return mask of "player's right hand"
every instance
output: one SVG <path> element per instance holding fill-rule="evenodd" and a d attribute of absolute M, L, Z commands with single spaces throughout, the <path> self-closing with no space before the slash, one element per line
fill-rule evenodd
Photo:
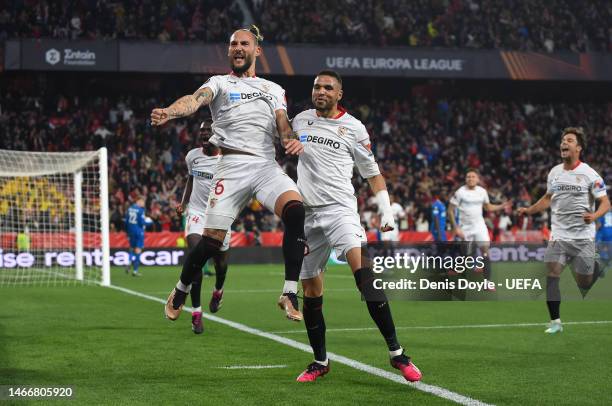
<path fill-rule="evenodd" d="M 286 142 L 285 146 L 285 150 L 286 154 L 293 155 L 298 155 L 302 153 L 304 149 L 303 145 L 302 144 L 299 140 L 295 139 L 291 139 Z"/>
<path fill-rule="evenodd" d="M 185 209 L 183 205 L 181 204 L 177 204 L 177 206 L 175 208 L 177 215 L 181 216 L 184 213 Z"/>
<path fill-rule="evenodd" d="M 154 109 L 153 109 L 150 116 L 151 118 L 151 122 L 153 126 L 160 126 L 164 124 L 171 119 L 167 111 L 167 109 L 161 108 L 156 108 Z"/>
<path fill-rule="evenodd" d="M 529 215 L 528 210 L 528 208 L 524 207 L 520 207 L 522 208 L 518 208 L 517 211 L 518 215 Z"/>
<path fill-rule="evenodd" d="M 457 226 L 454 230 L 455 235 L 460 238 L 463 239 L 465 238 L 465 235 L 463 231 L 458 227 Z"/>

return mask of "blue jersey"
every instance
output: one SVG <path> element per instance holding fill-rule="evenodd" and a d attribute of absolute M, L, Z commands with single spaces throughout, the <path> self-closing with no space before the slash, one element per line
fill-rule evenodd
<path fill-rule="evenodd" d="M 445 205 L 437 198 L 432 204 L 431 211 L 431 215 L 430 230 L 433 236 L 435 241 L 447 241 L 446 230 L 446 218 L 447 214 Z M 436 218 L 439 225 L 436 229 Z"/>
<path fill-rule="evenodd" d="M 145 224 L 145 212 L 144 208 L 134 204 L 127 209 L 125 220 L 127 233 L 133 235 L 144 234 Z"/>
<path fill-rule="evenodd" d="M 608 211 L 605 215 L 599 218 L 598 221 L 600 226 L 597 233 L 597 241 L 612 241 L 612 211 Z"/>

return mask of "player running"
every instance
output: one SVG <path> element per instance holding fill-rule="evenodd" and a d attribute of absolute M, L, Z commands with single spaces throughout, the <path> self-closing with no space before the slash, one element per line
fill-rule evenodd
<path fill-rule="evenodd" d="M 192 149 L 185 158 L 189 175 L 181 203 L 177 206 L 176 211 L 181 216 L 187 207 L 187 220 L 185 232 L 189 250 L 195 249 L 202 238 L 204 227 L 204 219 L 213 177 L 217 169 L 218 162 L 221 157 L 219 148 L 210 143 L 212 133 L 211 129 L 212 119 L 207 119 L 201 124 L 199 134 L 202 147 Z M 216 313 L 222 305 L 223 287 L 226 276 L 229 245 L 232 229 L 228 229 L 219 253 L 212 258 L 215 264 L 215 285 L 209 305 L 210 313 Z M 202 272 L 200 272 L 193 281 L 190 293 L 193 308 L 192 317 L 192 331 L 196 334 L 201 334 L 203 330 L 201 302 Z"/>
<path fill-rule="evenodd" d="M 313 381 L 329 372 L 329 363 L 326 352 L 325 339 L 325 324 L 322 311 L 323 299 L 323 272 L 332 249 L 336 250 L 338 258 L 349 263 L 358 288 L 364 295 L 369 313 L 386 341 L 389 350 L 391 366 L 400 370 L 408 381 L 420 381 L 421 373 L 405 354 L 397 339 L 389 305 L 383 292 L 373 288 L 373 273 L 366 263 L 362 263 L 361 246 L 367 242 L 365 232 L 361 226 L 352 182 L 353 167 L 356 165 L 361 175 L 368 180 L 382 213 L 381 222 L 381 231 L 389 231 L 395 226 L 385 181 L 371 152 L 369 136 L 363 124 L 337 105 L 342 96 L 342 82 L 340 76 L 332 71 L 321 71 L 315 79 L 311 98 L 316 109 L 307 110 L 297 115 L 293 120 L 294 129 L 304 145 L 304 152 L 300 157 L 298 167 L 298 186 L 304 197 L 306 208 L 306 234 L 310 250 L 303 263 L 300 275 L 304 294 L 304 319 L 310 344 L 313 350 L 315 359 L 296 380 L 300 382 Z"/>
<path fill-rule="evenodd" d="M 491 271 L 489 255 L 490 237 L 483 216 L 483 208 L 488 211 L 499 211 L 511 207 L 512 203 L 508 201 L 501 204 L 490 204 L 489 197 L 487 191 L 483 187 L 479 186 L 480 178 L 477 169 L 469 169 L 466 174 L 466 183 L 457 190 L 450 200 L 448 210 L 449 218 L 453 232 L 461 240 L 468 242 L 468 253 L 472 253 L 476 247 L 480 248 L 484 264 L 484 278 L 491 281 Z M 461 221 L 461 225 L 456 221 L 455 214 L 456 207 L 458 211 Z"/>
<path fill-rule="evenodd" d="M 140 259 L 140 255 L 144 246 L 144 236 L 146 224 L 145 213 L 145 202 L 143 198 L 138 198 L 136 202 L 131 205 L 126 212 L 125 220 L 127 233 L 129 242 L 129 264 L 126 268 L 126 273 L 130 273 L 130 268 L 133 268 L 132 276 L 140 276 L 139 269 Z"/>
<path fill-rule="evenodd" d="M 559 278 L 566 264 L 570 264 L 575 272 L 577 284 L 581 290 L 586 291 L 591 287 L 599 275 L 599 271 L 595 265 L 595 247 L 596 221 L 610 210 L 610 204 L 603 180 L 599 174 L 588 165 L 580 161 L 580 153 L 586 149 L 586 138 L 582 128 L 568 127 L 563 130 L 560 146 L 560 152 L 563 163 L 552 168 L 547 177 L 547 191 L 537 202 L 529 207 L 517 209 L 519 214 L 533 215 L 551 207 L 551 235 L 544 258 L 548 269 L 547 284 L 547 304 L 551 321 L 545 332 L 549 334 L 555 334 L 563 331 L 560 315 L 560 299 Z M 599 206 L 595 211 L 595 201 Z"/>
<path fill-rule="evenodd" d="M 263 205 L 282 219 L 284 224 L 283 249 L 285 264 L 285 284 L 278 305 L 284 309 L 287 319 L 299 321 L 303 318 L 297 303 L 297 282 L 305 251 L 304 222 L 304 206 L 296 185 L 282 170 L 275 160 L 274 138 L 278 132 L 287 154 L 298 155 L 304 150 L 302 144 L 295 139 L 287 116 L 285 91 L 276 83 L 255 76 L 256 59 L 262 52 L 259 43 L 263 38 L 256 26 L 249 29 L 239 29 L 231 35 L 228 50 L 228 58 L 232 73 L 213 76 L 192 95 L 187 95 L 179 99 L 167 108 L 154 108 L 151 114 L 152 125 L 161 126 L 169 120 L 194 114 L 202 105 L 209 105 L 213 120 L 211 143 L 219 147 L 222 154 L 214 177 L 204 220 L 204 234 L 197 247 L 187 254 L 178 283 L 170 294 L 165 307 L 166 318 L 174 321 L 179 317 L 192 283 L 207 260 L 219 254 L 228 229 L 244 206 L 255 196 Z"/>

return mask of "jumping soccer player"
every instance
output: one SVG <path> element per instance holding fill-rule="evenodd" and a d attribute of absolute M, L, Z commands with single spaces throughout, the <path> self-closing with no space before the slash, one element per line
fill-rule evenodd
<path fill-rule="evenodd" d="M 143 198 L 138 198 L 136 202 L 131 205 L 126 212 L 125 223 L 130 247 L 129 250 L 129 264 L 126 268 L 126 273 L 129 273 L 131 267 L 133 269 L 132 276 L 140 276 L 139 269 L 140 259 L 140 255 L 144 246 L 144 236 L 146 224 L 145 213 L 145 202 Z"/>
<path fill-rule="evenodd" d="M 461 240 L 468 242 L 468 253 L 472 253 L 474 248 L 480 248 L 484 261 L 484 279 L 491 280 L 491 271 L 489 255 L 490 237 L 483 216 L 483 208 L 488 211 L 497 211 L 512 207 L 510 201 L 495 205 L 490 203 L 488 193 L 483 187 L 479 186 L 480 178 L 477 169 L 469 169 L 466 174 L 465 185 L 461 186 L 454 194 L 450 200 L 448 211 L 449 217 L 454 234 Z M 461 223 L 459 225 L 455 218 L 455 208 L 459 209 L 458 210 Z M 471 246 L 473 242 L 476 246 Z"/>
<path fill-rule="evenodd" d="M 560 315 L 560 299 L 559 278 L 566 264 L 571 264 L 576 274 L 576 280 L 579 287 L 583 292 L 590 288 L 599 275 L 595 259 L 595 247 L 596 221 L 610 211 L 610 204 L 603 180 L 599 174 L 588 165 L 580 161 L 580 153 L 586 149 L 586 137 L 582 128 L 568 127 L 563 130 L 560 146 L 560 152 L 563 163 L 552 168 L 547 177 L 547 191 L 537 202 L 529 207 L 517 209 L 519 214 L 533 215 L 551 207 L 551 218 L 552 232 L 544 259 L 548 268 L 547 285 L 547 304 L 551 321 L 545 332 L 549 334 L 555 334 L 563 331 Z M 599 206 L 595 211 L 595 201 Z"/>
<path fill-rule="evenodd" d="M 296 185 L 282 170 L 275 160 L 274 140 L 277 131 L 287 154 L 298 155 L 304 150 L 302 144 L 295 139 L 287 116 L 285 92 L 278 84 L 255 76 L 256 59 L 262 52 L 259 42 L 263 39 L 256 26 L 249 29 L 239 29 L 232 34 L 228 49 L 228 58 L 232 73 L 225 75 L 213 76 L 193 94 L 182 97 L 167 108 L 154 108 L 151 114 L 152 125 L 161 126 L 169 120 L 194 114 L 202 105 L 209 105 L 214 122 L 211 143 L 220 147 L 222 156 L 219 161 L 204 219 L 204 236 L 195 248 L 186 255 L 179 282 L 170 294 L 165 309 L 166 317 L 175 321 L 179 316 L 192 283 L 206 261 L 219 253 L 227 231 L 243 207 L 255 196 L 263 205 L 282 219 L 284 224 L 283 249 L 285 264 L 285 284 L 278 304 L 290 320 L 300 321 L 302 317 L 297 301 L 297 283 L 305 249 L 304 224 L 304 206 Z"/>
<path fill-rule="evenodd" d="M 323 299 L 323 272 L 332 249 L 336 250 L 338 258 L 348 262 L 354 275 L 357 287 L 364 295 L 369 313 L 379 329 L 388 347 L 391 365 L 400 370 L 408 381 L 420 381 L 421 373 L 405 354 L 397 338 L 390 308 L 384 293 L 373 287 L 374 276 L 370 267 L 362 261 L 361 246 L 367 242 L 365 232 L 361 225 L 351 180 L 354 165 L 368 182 L 377 200 L 381 214 L 381 232 L 390 231 L 395 225 L 385 181 L 371 152 L 369 136 L 363 124 L 337 105 L 342 96 L 342 80 L 336 72 L 326 70 L 319 73 L 314 82 L 311 99 L 316 109 L 307 110 L 297 115 L 293 120 L 294 130 L 304 145 L 304 152 L 300 157 L 298 167 L 298 186 L 304 198 L 306 208 L 306 234 L 310 250 L 303 263 L 300 275 L 304 294 L 303 314 L 308 336 L 314 355 L 314 360 L 296 380 L 300 382 L 313 381 L 329 372 L 329 363 L 326 352 L 325 339 L 325 324 L 322 311 Z"/>
<path fill-rule="evenodd" d="M 204 219 L 213 177 L 217 169 L 217 165 L 220 158 L 220 149 L 209 142 L 212 135 L 211 126 L 212 120 L 208 119 L 201 124 L 199 134 L 202 147 L 192 149 L 185 158 L 189 175 L 181 203 L 175 208 L 180 216 L 188 208 L 185 232 L 189 250 L 195 249 L 201 240 L 204 229 Z M 215 264 L 215 285 L 209 305 L 210 313 L 216 313 L 222 305 L 223 287 L 226 276 L 229 245 L 231 234 L 231 228 L 227 232 L 219 253 L 212 258 Z M 192 317 L 192 331 L 196 334 L 201 334 L 203 330 L 201 302 L 202 273 L 199 273 L 192 283 L 190 294 L 193 308 Z"/>

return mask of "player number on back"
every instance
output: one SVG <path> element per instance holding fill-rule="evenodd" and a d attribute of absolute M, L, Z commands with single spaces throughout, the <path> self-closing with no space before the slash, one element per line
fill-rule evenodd
<path fill-rule="evenodd" d="M 220 195 L 224 192 L 223 179 L 219 179 L 215 185 L 215 190 L 214 188 L 215 195 Z"/>
<path fill-rule="evenodd" d="M 132 211 L 129 211 L 129 223 L 132 224 L 137 224 L 137 216 L 136 212 Z"/>

